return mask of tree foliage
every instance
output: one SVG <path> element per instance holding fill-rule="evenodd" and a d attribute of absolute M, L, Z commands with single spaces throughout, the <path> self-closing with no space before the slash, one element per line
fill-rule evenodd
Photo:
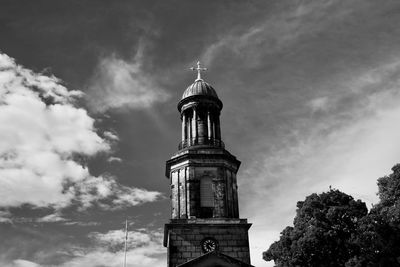
<path fill-rule="evenodd" d="M 374 207 L 373 211 L 377 213 L 388 223 L 393 226 L 399 227 L 400 223 L 400 164 L 396 164 L 392 169 L 393 173 L 388 176 L 383 177 L 378 179 L 378 183 L 379 193 L 380 202 Z"/>
<path fill-rule="evenodd" d="M 294 220 L 294 227 L 286 227 L 282 233 L 280 240 L 271 245 L 268 251 L 264 253 L 264 259 L 269 260 L 274 260 L 277 266 L 344 266 L 344 264 L 351 256 L 356 247 L 349 241 L 357 230 L 357 222 L 367 214 L 367 207 L 361 200 L 356 201 L 350 196 L 337 190 L 330 190 L 329 192 L 318 194 L 313 194 L 309 196 L 303 201 L 297 202 L 297 214 Z"/>
<path fill-rule="evenodd" d="M 360 221 L 358 234 L 355 238 L 360 248 L 360 254 L 355 256 L 348 266 L 388 266 L 393 267 L 400 266 L 400 164 L 396 164 L 392 169 L 393 173 L 378 179 L 378 189 L 379 203 L 372 208 L 367 216 Z"/>
<path fill-rule="evenodd" d="M 333 190 L 320 194 L 314 194 L 307 196 L 305 200 L 297 203 L 297 210 L 293 226 L 286 227 L 281 233 L 280 240 L 273 243 L 263 256 L 266 261 L 274 260 L 276 267 L 307 266 L 342 266 L 351 267 L 388 266 L 392 267 L 400 266 L 400 163 L 392 168 L 393 174 L 378 179 L 379 197 L 380 201 L 368 212 L 365 203 L 337 190 Z"/>

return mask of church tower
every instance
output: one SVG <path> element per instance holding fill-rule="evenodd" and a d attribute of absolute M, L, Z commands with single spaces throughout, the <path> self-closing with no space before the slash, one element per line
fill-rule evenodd
<path fill-rule="evenodd" d="M 198 61 L 197 68 L 191 68 L 197 71 L 197 79 L 184 92 L 182 98 L 178 104 L 178 109 L 182 123 L 182 135 L 178 150 L 166 163 L 166 177 L 170 179 L 172 210 L 170 222 L 165 225 L 164 238 L 164 246 L 168 248 L 168 267 L 187 266 L 250 266 L 250 259 L 248 235 L 248 230 L 251 226 L 246 219 L 240 219 L 239 215 L 237 183 L 236 176 L 241 162 L 226 150 L 221 136 L 220 121 L 220 115 L 223 105 L 214 88 L 201 78 L 201 71 L 205 70 Z"/>

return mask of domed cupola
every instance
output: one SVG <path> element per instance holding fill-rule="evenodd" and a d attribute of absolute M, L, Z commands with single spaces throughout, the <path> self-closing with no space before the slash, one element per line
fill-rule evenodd
<path fill-rule="evenodd" d="M 215 89 L 201 78 L 201 71 L 207 70 L 205 68 L 201 68 L 200 62 L 197 63 L 197 68 L 190 68 L 197 71 L 197 78 L 184 92 L 182 98 L 178 104 L 178 109 L 181 114 L 182 124 L 182 140 L 179 149 L 183 149 L 195 145 L 205 145 L 217 147 L 224 147 L 221 138 L 220 125 L 219 118 L 223 105 L 216 92 Z"/>
<path fill-rule="evenodd" d="M 201 71 L 208 70 L 205 68 L 201 68 L 200 62 L 197 63 L 197 68 L 190 68 L 197 71 L 197 79 L 191 85 L 187 87 L 182 96 L 181 100 L 178 104 L 178 110 L 182 113 L 186 109 L 192 107 L 193 105 L 197 105 L 202 104 L 211 105 L 219 111 L 222 109 L 223 105 L 216 92 L 214 88 L 208 83 L 204 81 L 201 77 Z"/>
<path fill-rule="evenodd" d="M 202 79 L 197 79 L 194 83 L 187 87 L 183 94 L 182 99 L 184 99 L 191 96 L 200 96 L 198 95 L 213 97 L 219 99 L 215 90 L 211 85 L 207 83 Z"/>

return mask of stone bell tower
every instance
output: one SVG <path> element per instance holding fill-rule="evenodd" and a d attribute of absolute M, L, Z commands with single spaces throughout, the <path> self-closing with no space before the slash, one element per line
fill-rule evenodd
<path fill-rule="evenodd" d="M 236 175 L 240 165 L 240 161 L 226 150 L 221 137 L 220 120 L 220 115 L 223 105 L 212 86 L 205 82 L 201 77 L 200 73 L 203 69 L 198 61 L 197 68 L 191 68 L 198 71 L 197 80 L 187 88 L 178 104 L 178 109 L 182 123 L 182 137 L 178 150 L 166 164 L 166 177 L 170 179 L 172 212 L 170 222 L 165 225 L 164 244 L 168 249 L 168 267 L 183 266 L 207 266 L 214 262 L 220 264 L 217 266 L 250 266 L 248 231 L 251 225 L 244 219 L 239 218 L 238 196 Z"/>

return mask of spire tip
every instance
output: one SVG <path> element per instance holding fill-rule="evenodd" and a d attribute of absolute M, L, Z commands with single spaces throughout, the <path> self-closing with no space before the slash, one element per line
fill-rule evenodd
<path fill-rule="evenodd" d="M 202 80 L 201 75 L 201 71 L 206 71 L 207 69 L 208 68 L 203 68 L 202 69 L 201 64 L 199 60 L 197 62 L 197 66 L 196 68 L 194 67 L 189 68 L 194 71 L 195 69 L 197 72 L 197 79 L 194 81 L 198 81 Z"/>

